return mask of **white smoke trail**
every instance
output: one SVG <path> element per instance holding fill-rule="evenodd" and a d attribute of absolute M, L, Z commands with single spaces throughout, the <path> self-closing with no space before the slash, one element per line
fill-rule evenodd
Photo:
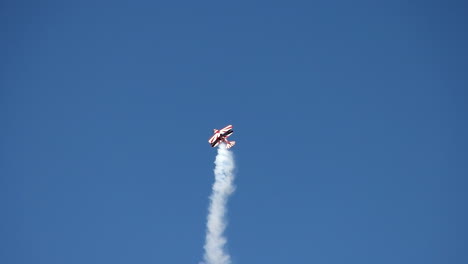
<path fill-rule="evenodd" d="M 229 197 L 235 190 L 235 186 L 233 185 L 234 175 L 233 171 L 235 166 L 232 152 L 226 149 L 224 143 L 218 147 L 218 153 L 215 160 L 215 168 L 214 172 L 215 176 L 215 181 L 212 188 L 212 193 L 210 197 L 211 202 L 209 208 L 207 220 L 207 224 L 206 239 L 204 247 L 205 251 L 204 258 L 205 264 L 231 264 L 230 255 L 226 252 L 225 247 L 227 241 L 223 234 L 227 224 L 225 217 L 227 209 L 226 208 L 226 204 Z"/>

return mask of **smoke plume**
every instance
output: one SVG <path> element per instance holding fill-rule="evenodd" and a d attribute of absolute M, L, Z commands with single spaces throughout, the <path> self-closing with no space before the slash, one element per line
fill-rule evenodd
<path fill-rule="evenodd" d="M 204 259 L 205 264 L 231 264 L 230 255 L 226 252 L 225 246 L 227 241 L 223 233 L 227 225 L 226 216 L 227 209 L 226 206 L 229 196 L 234 192 L 235 188 L 233 184 L 234 176 L 234 171 L 235 166 L 232 152 L 226 149 L 224 144 L 221 144 L 218 148 L 218 152 L 215 161 L 215 167 L 214 171 L 215 177 L 215 181 L 212 188 L 212 193 L 210 197 L 211 202 L 210 203 L 207 220 L 207 224 Z"/>

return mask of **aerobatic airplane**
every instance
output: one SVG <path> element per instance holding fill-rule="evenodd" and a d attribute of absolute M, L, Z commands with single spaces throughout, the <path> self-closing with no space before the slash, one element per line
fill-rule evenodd
<path fill-rule="evenodd" d="M 233 125 L 229 125 L 220 130 L 214 129 L 214 135 L 207 141 L 212 145 L 210 146 L 215 147 L 218 145 L 222 142 L 226 143 L 226 148 L 228 149 L 235 145 L 236 141 L 228 141 L 227 139 L 231 134 L 232 136 L 233 130 L 232 131 Z"/>

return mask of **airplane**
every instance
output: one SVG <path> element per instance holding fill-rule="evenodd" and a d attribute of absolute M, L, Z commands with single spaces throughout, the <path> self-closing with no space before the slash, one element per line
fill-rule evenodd
<path fill-rule="evenodd" d="M 233 130 L 232 131 L 233 125 L 229 125 L 219 130 L 215 129 L 214 130 L 214 135 L 207 141 L 211 144 L 212 148 L 217 146 L 222 142 L 226 143 L 226 149 L 228 149 L 234 146 L 236 142 L 234 141 L 228 141 L 227 139 L 231 134 L 232 136 Z"/>

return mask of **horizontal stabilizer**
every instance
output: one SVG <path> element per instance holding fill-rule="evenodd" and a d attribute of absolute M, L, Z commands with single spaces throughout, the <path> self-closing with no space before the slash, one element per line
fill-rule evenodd
<path fill-rule="evenodd" d="M 236 143 L 235 141 L 229 141 L 226 146 L 227 150 L 228 149 L 234 146 Z"/>

